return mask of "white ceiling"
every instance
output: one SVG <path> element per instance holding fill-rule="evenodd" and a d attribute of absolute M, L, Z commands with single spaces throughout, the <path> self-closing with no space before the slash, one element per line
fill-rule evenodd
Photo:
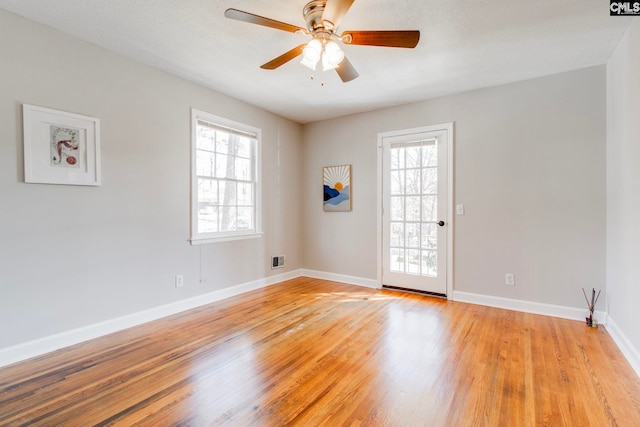
<path fill-rule="evenodd" d="M 421 39 L 416 49 L 403 49 L 346 45 L 343 50 L 361 77 L 344 84 L 333 71 L 317 75 L 312 81 L 309 70 L 294 60 L 273 71 L 261 70 L 259 66 L 309 39 L 304 36 L 224 18 L 226 8 L 234 8 L 303 27 L 302 9 L 308 0 L 0 0 L 0 8 L 19 14 L 144 63 L 229 95 L 301 123 L 314 121 L 562 72 L 605 63 L 633 18 L 610 17 L 607 0 L 356 0 L 340 25 L 339 31 L 354 30 L 416 29 L 421 31 Z"/>

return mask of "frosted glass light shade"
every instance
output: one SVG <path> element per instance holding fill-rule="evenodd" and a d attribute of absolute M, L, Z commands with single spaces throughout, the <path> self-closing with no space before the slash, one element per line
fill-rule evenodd
<path fill-rule="evenodd" d="M 320 41 L 316 39 L 312 39 L 304 48 L 301 63 L 314 71 L 322 55 L 322 45 Z"/>
<path fill-rule="evenodd" d="M 323 70 L 327 70 L 334 69 L 341 63 L 344 58 L 344 52 L 340 48 L 334 41 L 330 41 L 326 43 L 322 57 Z"/>

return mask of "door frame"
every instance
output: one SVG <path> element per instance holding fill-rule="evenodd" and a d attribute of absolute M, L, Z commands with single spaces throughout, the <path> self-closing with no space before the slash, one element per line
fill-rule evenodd
<path fill-rule="evenodd" d="M 419 133 L 439 131 L 447 130 L 447 160 L 448 164 L 447 181 L 447 207 L 446 220 L 447 224 L 446 235 L 447 244 L 446 257 L 446 295 L 447 299 L 452 299 L 454 278 L 453 275 L 453 247 L 454 225 L 453 219 L 455 210 L 454 199 L 454 122 L 449 122 L 433 125 L 378 133 L 377 176 L 377 244 L 378 248 L 377 255 L 377 274 L 378 288 L 381 289 L 383 285 L 382 280 L 383 274 L 383 219 L 382 214 L 384 201 L 383 198 L 383 139 L 390 137 L 394 137 Z"/>

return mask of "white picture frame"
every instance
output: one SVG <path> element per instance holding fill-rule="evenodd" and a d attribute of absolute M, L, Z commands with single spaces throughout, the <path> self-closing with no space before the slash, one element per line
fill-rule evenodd
<path fill-rule="evenodd" d="M 101 185 L 100 150 L 100 120 L 96 118 L 27 104 L 23 104 L 24 160 L 24 180 L 28 183 L 97 186 Z"/>

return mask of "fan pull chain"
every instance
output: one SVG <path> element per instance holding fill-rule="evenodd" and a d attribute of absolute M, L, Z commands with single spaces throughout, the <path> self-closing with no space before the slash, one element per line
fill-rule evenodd
<path fill-rule="evenodd" d="M 321 75 L 321 83 L 320 81 L 321 87 L 324 87 L 324 72 L 321 71 L 320 73 Z M 310 76 L 311 81 L 312 80 L 315 80 L 315 73 L 312 73 Z"/>

